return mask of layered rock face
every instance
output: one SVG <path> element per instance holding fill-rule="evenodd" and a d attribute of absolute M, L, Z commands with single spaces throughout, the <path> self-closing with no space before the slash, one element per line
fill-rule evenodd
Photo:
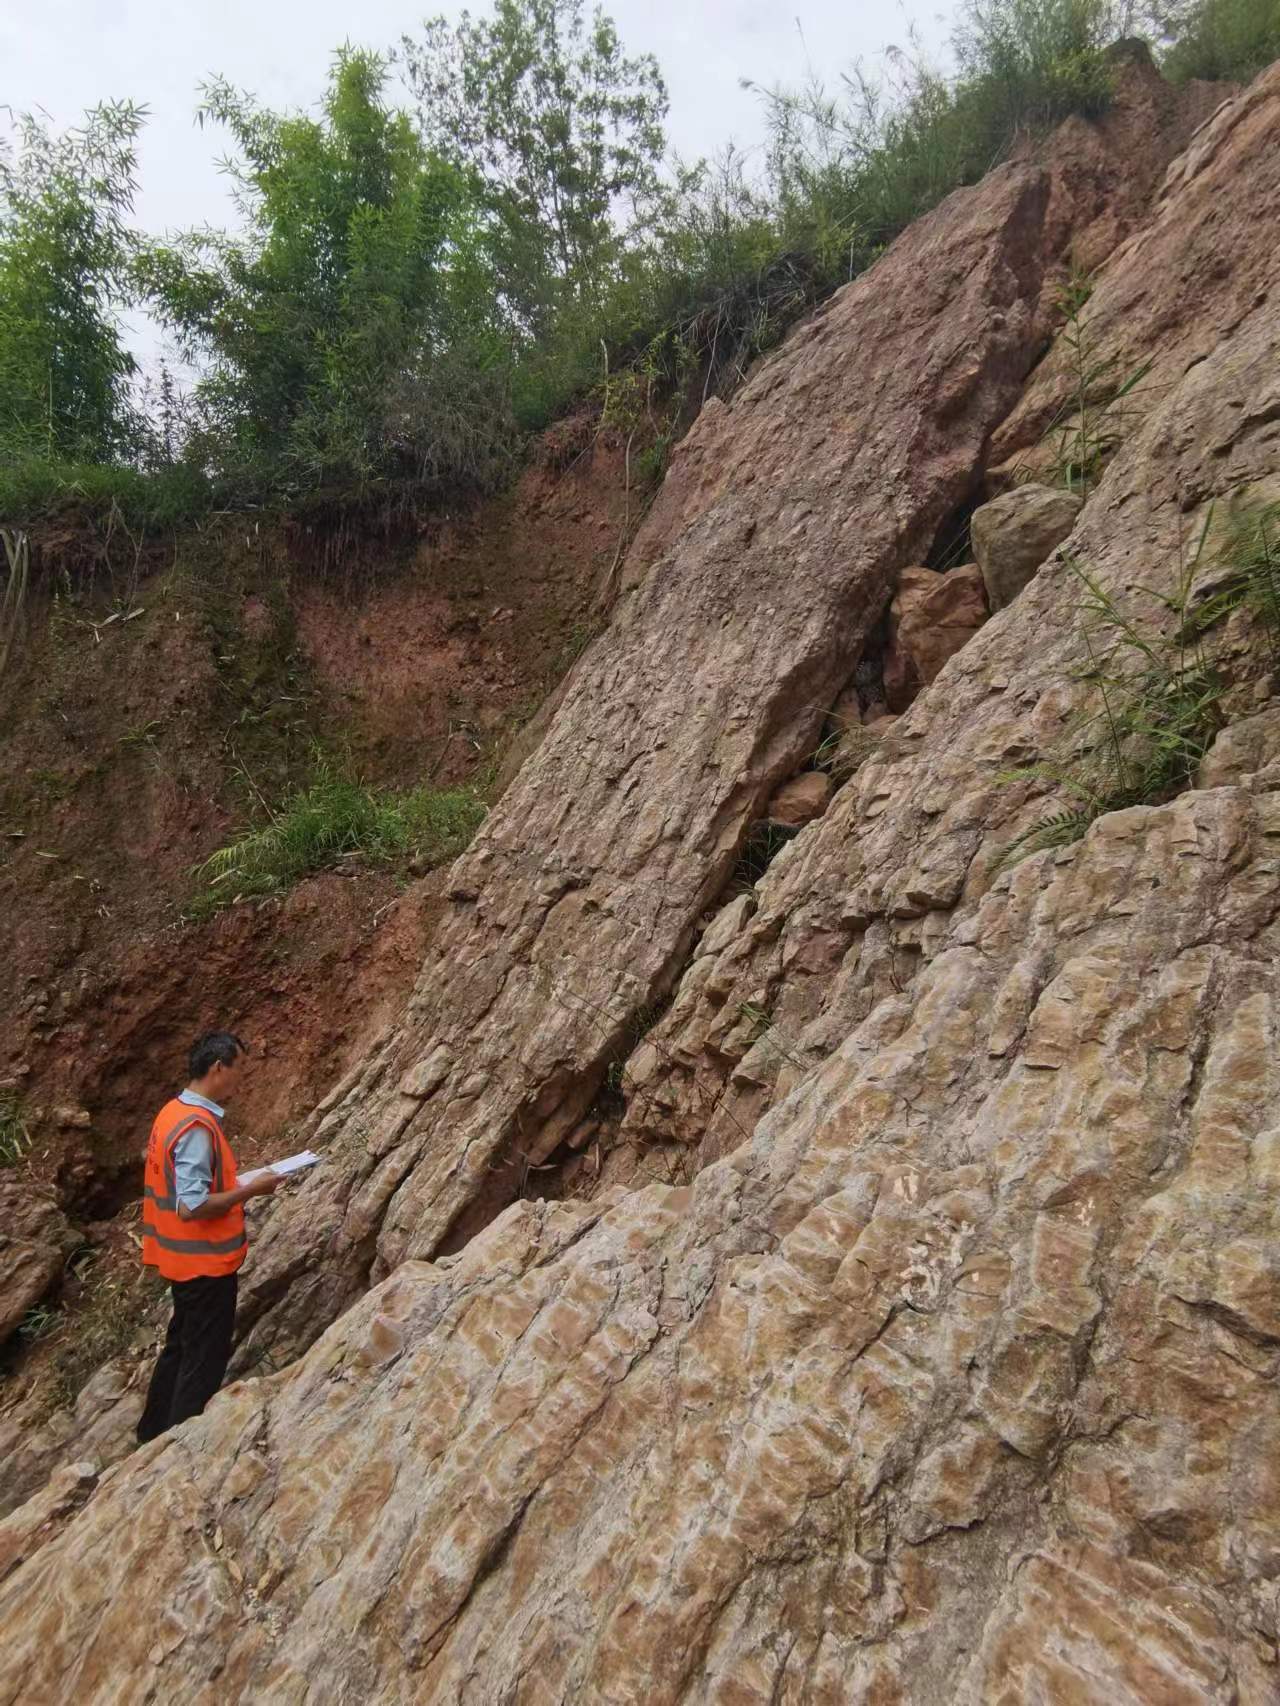
<path fill-rule="evenodd" d="M 1083 701 L 1074 675 L 1090 664 L 1081 631 L 1079 585 L 1056 554 L 1006 610 L 987 624 L 885 737 L 875 757 L 842 789 L 819 825 L 784 851 L 731 930 L 715 930 L 635 1064 L 636 1089 L 623 1128 L 638 1144 L 694 1146 L 701 1163 L 738 1144 L 779 1090 L 784 1091 L 883 996 L 897 994 L 934 950 L 939 924 L 962 899 L 978 900 L 990 884 L 1001 849 L 1046 808 L 996 776 L 1054 751 Z M 1124 444 L 1065 545 L 1072 557 L 1119 593 L 1142 587 L 1171 590 L 1214 501 L 1276 479 L 1275 424 L 1268 417 L 1272 381 L 1235 375 L 1242 333 L 1268 323 L 1271 244 L 1258 239 L 1280 221 L 1277 73 L 1273 70 L 1210 119 L 1172 168 L 1151 217 L 1120 246 L 1097 276 L 1086 323 L 1094 362 L 1113 352 L 1118 374 L 1150 361 L 1148 379 L 1125 400 Z M 1035 462 L 1035 448 L 1071 394 L 1070 362 L 1056 345 L 1034 373 L 1020 403 L 994 437 L 990 455 L 1001 462 Z M 1211 358 L 1216 387 L 1192 420 L 1178 413 L 1175 402 Z M 1155 601 L 1135 593 L 1128 602 L 1139 622 L 1151 621 Z M 742 1022 L 743 1005 L 770 1022 Z"/>
<path fill-rule="evenodd" d="M 826 713 L 888 601 L 903 561 L 918 558 L 970 488 L 987 438 L 1014 405 L 1047 333 L 1039 305 L 1051 256 L 1043 230 L 1053 179 L 1044 167 L 1010 166 L 913 229 L 872 274 L 852 285 L 800 331 L 728 407 L 709 408 L 685 444 L 627 565 L 630 586 L 609 628 L 583 657 L 546 735 L 451 878 L 451 903 L 402 1028 L 339 1098 L 313 1136 L 329 1160 L 303 1199 L 275 1214 L 259 1252 L 245 1307 L 266 1312 L 255 1343 L 279 1352 L 306 1341 L 374 1275 L 461 1242 L 509 1198 L 581 1120 L 607 1069 L 681 970 L 702 912 L 722 894 L 745 834 L 775 788 L 814 752 Z"/>
<path fill-rule="evenodd" d="M 195 1421 L 108 1471 L 73 1465 L 0 1526 L 0 1699 L 894 1703 L 1263 1703 L 1276 1695 L 1280 1561 L 1280 1076 L 1280 719 L 1266 709 L 1221 737 L 1195 791 L 1101 819 L 1078 846 L 1003 866 L 1003 849 L 1045 805 L 1002 773 L 1053 749 L 1085 693 L 1077 580 L 1055 557 L 946 664 L 827 807 L 693 940 L 753 818 L 807 755 L 898 580 L 977 483 L 990 436 L 1010 456 L 1057 407 L 1052 356 L 1024 392 L 1075 175 L 1048 164 L 1006 168 L 923 223 L 695 434 L 628 570 L 629 602 L 578 670 L 542 745 L 453 879 L 455 913 L 405 1023 L 322 1116 L 327 1166 L 271 1221 L 253 1291 L 258 1346 L 302 1344 L 373 1275 L 392 1270 L 283 1374 L 243 1379 Z M 1280 310 L 1266 286 L 1280 207 L 1280 72 L 1219 113 L 1172 169 L 1162 201 L 1101 271 L 1090 311 L 1154 362 L 1113 461 L 1079 514 L 1068 548 L 1126 608 L 1151 613 L 1136 587 L 1169 587 L 1211 501 L 1267 485 L 1280 467 Z M 582 1115 L 610 1058 L 627 1053 L 629 1180 L 585 1202 L 502 1204 L 514 1166 L 540 1163 Z M 635 1047 L 634 1018 L 667 988 L 673 1002 Z M 1081 198 L 1080 229 L 1097 234 L 1099 206 Z"/>
<path fill-rule="evenodd" d="M 624 567 L 620 607 L 567 683 L 547 733 L 452 878 L 451 904 L 402 1025 L 334 1095 L 308 1137 L 326 1150 L 328 1165 L 295 1204 L 281 1204 L 259 1249 L 242 1307 L 258 1324 L 240 1366 L 291 1355 L 365 1287 L 403 1260 L 457 1248 L 530 1181 L 580 1123 L 609 1069 L 629 1054 L 685 968 L 706 911 L 723 897 L 744 839 L 776 787 L 813 755 L 827 713 L 888 604 L 903 566 L 922 560 L 941 527 L 974 496 L 992 436 L 1024 394 L 1026 376 L 1046 346 L 1062 269 L 1073 242 L 1099 249 L 1134 225 L 1185 121 L 1185 111 L 1149 69 L 1128 68 L 1124 100 L 1102 130 L 1074 123 L 1047 158 L 1003 168 L 910 229 L 882 261 L 799 329 L 728 406 L 709 406 L 684 444 Z"/>

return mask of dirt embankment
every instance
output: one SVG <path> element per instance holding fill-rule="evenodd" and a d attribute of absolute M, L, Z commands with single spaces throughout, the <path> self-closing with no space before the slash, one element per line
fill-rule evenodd
<path fill-rule="evenodd" d="M 70 522 L 35 533 L 32 587 L 0 696 L 0 1107 L 27 1132 L 23 1157 L 3 1171 L 65 1214 L 76 1235 L 118 1244 L 105 1222 L 133 1211 L 140 1145 L 153 1107 L 179 1075 L 190 1036 L 220 1022 L 252 1039 L 258 1064 L 233 1123 L 245 1159 L 261 1157 L 366 1048 L 404 1001 L 432 930 L 440 878 L 358 868 L 312 876 L 287 895 L 193 918 L 201 862 L 326 761 L 374 786 L 468 783 L 490 791 L 507 747 L 598 622 L 597 599 L 637 496 L 626 492 L 622 456 L 606 437 L 583 429 L 565 450 L 545 446 L 512 493 L 435 521 L 419 538 L 362 550 L 315 573 L 316 541 L 226 518 L 184 538 L 144 548 Z"/>

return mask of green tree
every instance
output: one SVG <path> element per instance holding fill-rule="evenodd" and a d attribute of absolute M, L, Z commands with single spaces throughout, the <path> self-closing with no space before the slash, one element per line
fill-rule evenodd
<path fill-rule="evenodd" d="M 1175 83 L 1194 78 L 1217 80 L 1247 81 L 1280 55 L 1280 3 L 1276 0 L 1164 0 L 1163 4 L 1157 2 L 1151 8 L 1158 33 L 1169 45 L 1161 66 Z"/>
<path fill-rule="evenodd" d="M 0 448 L 9 458 L 32 457 L 106 461 L 126 449 L 133 430 L 130 387 L 135 365 L 120 337 L 120 312 L 127 302 L 129 264 L 135 239 L 128 225 L 136 187 L 136 141 L 146 110 L 129 102 L 102 103 L 87 113 L 83 127 L 58 134 L 31 113 L 19 117 L 17 153 L 0 154 Z"/>
<path fill-rule="evenodd" d="M 580 308 L 594 305 L 632 237 L 648 227 L 662 199 L 667 93 L 653 56 L 626 57 L 613 21 L 597 8 L 587 20 L 582 0 L 497 0 L 492 19 L 463 14 L 456 26 L 439 17 L 427 23 L 422 40 L 402 40 L 408 80 L 419 101 L 422 130 L 435 147 L 478 174 L 486 187 L 494 265 L 505 305 L 519 332 L 539 336 L 566 302 Z"/>
<path fill-rule="evenodd" d="M 486 291 L 473 273 L 474 208 L 463 173 L 422 141 L 409 116 L 385 104 L 386 62 L 377 54 L 345 48 L 337 56 L 320 118 L 270 112 L 220 79 L 204 87 L 200 118 L 226 126 L 240 151 L 224 163 L 247 236 L 202 231 L 146 250 L 139 267 L 146 294 L 178 339 L 183 354 L 206 368 L 195 397 L 205 423 L 201 452 L 210 460 L 285 492 L 318 486 L 358 486 L 384 478 L 467 478 L 492 436 L 501 439 L 496 400 L 479 383 L 461 389 L 445 377 L 457 357 L 454 318 Z M 468 330 L 477 342 L 484 327 L 483 307 Z M 477 411 L 487 417 L 477 441 Z"/>

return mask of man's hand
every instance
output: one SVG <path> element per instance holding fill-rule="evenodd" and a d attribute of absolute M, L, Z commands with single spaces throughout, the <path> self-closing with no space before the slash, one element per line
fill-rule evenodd
<path fill-rule="evenodd" d="M 251 1195 L 255 1196 L 272 1194 L 284 1181 L 284 1177 L 268 1169 L 251 1181 L 244 1188 Z"/>

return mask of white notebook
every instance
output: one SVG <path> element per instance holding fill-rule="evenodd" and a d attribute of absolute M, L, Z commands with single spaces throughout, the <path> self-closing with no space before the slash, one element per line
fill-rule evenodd
<path fill-rule="evenodd" d="M 237 1182 L 242 1185 L 250 1182 L 267 1171 L 271 1171 L 284 1176 L 309 1167 L 320 1161 L 321 1157 L 313 1151 L 307 1149 L 265 1167 L 259 1167 L 238 1175 Z"/>

